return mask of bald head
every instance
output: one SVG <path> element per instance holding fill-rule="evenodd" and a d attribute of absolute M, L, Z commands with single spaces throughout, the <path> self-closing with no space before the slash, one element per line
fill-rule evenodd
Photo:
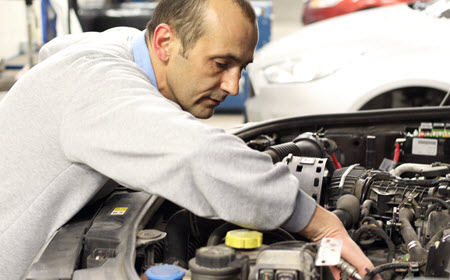
<path fill-rule="evenodd" d="M 243 17 L 247 18 L 251 23 L 256 25 L 256 15 L 253 8 L 248 0 L 161 0 L 156 8 L 152 18 L 147 25 L 147 34 L 150 40 L 152 40 L 153 34 L 157 26 L 163 23 L 167 24 L 172 28 L 181 42 L 181 46 L 180 55 L 187 57 L 190 49 L 194 46 L 198 39 L 205 34 L 208 29 L 208 23 L 206 19 L 209 10 L 223 9 L 227 5 L 232 5 L 237 7 Z"/>

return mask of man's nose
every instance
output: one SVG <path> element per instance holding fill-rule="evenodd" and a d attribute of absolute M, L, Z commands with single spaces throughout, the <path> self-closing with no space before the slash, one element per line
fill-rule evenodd
<path fill-rule="evenodd" d="M 230 95 L 232 96 L 236 96 L 239 92 L 239 82 L 241 74 L 241 73 L 240 69 L 228 69 L 230 70 L 225 73 L 224 73 L 221 84 L 221 89 L 226 92 Z"/>

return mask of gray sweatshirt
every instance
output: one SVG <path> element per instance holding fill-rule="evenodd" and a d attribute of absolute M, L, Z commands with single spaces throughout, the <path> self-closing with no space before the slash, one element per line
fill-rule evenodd
<path fill-rule="evenodd" d="M 315 210 L 315 201 L 298 189 L 298 181 L 284 164 L 273 165 L 269 156 L 249 149 L 241 139 L 199 122 L 189 113 L 182 110 L 179 105 L 163 97 L 151 84 L 147 75 L 133 60 L 132 39 L 142 32 L 131 28 L 117 28 L 101 33 L 90 33 L 60 37 L 47 44 L 41 51 L 41 61 L 16 83 L 0 104 L 0 253 L 0 280 L 21 279 L 40 249 L 50 237 L 88 202 L 109 177 L 127 187 L 161 196 L 203 217 L 219 218 L 244 226 L 260 229 L 272 229 L 282 225 L 288 230 L 297 231 L 306 226 Z"/>

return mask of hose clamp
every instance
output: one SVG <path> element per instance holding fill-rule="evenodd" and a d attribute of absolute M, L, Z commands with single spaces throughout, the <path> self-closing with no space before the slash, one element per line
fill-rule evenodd
<path fill-rule="evenodd" d="M 417 243 L 419 242 L 414 240 L 410 242 L 409 242 L 407 246 L 408 250 L 408 251 L 417 246 L 421 244 Z"/>

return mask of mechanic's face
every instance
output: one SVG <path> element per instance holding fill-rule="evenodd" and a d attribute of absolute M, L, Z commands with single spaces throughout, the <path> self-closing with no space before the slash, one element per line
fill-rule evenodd
<path fill-rule="evenodd" d="M 194 47 L 188 51 L 187 59 L 180 54 L 181 43 L 177 39 L 171 51 L 171 56 L 167 70 L 167 87 L 172 100 L 178 103 L 182 108 L 198 118 L 208 118 L 212 116 L 215 108 L 229 95 L 236 96 L 239 91 L 239 81 L 242 71 L 253 58 L 253 54 L 258 38 L 256 26 L 245 17 L 237 6 L 230 1 L 210 1 L 210 7 L 207 12 L 206 21 L 207 30 L 205 34 L 199 38 Z"/>

